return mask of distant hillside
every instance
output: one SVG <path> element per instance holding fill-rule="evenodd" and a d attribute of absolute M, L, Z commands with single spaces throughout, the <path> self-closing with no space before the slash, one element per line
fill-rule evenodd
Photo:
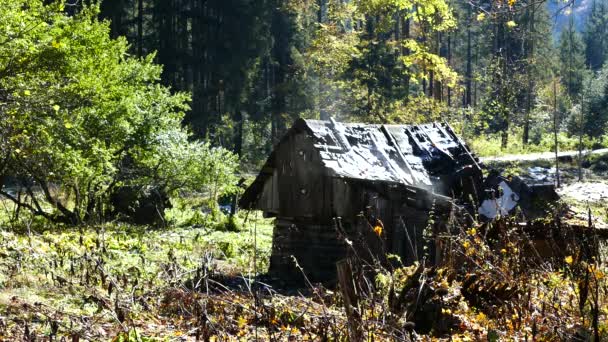
<path fill-rule="evenodd" d="M 549 12 L 553 15 L 554 25 L 554 31 L 553 29 L 554 38 L 557 39 L 560 33 L 565 26 L 568 25 L 569 17 L 573 15 L 577 31 L 583 32 L 585 24 L 591 8 L 591 6 L 594 0 L 575 0 L 575 5 L 571 8 L 564 8 L 565 5 L 563 1 L 548 0 Z"/>

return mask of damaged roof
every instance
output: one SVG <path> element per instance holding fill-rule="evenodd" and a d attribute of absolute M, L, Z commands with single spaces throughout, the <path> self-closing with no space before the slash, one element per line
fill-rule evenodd
<path fill-rule="evenodd" d="M 276 150 L 279 145 L 286 142 L 290 135 L 306 131 L 311 138 L 315 149 L 319 154 L 328 175 L 334 177 L 375 182 L 384 182 L 397 183 L 442 193 L 443 182 L 441 178 L 467 168 L 480 169 L 476 159 L 464 143 L 447 123 L 433 123 L 418 125 L 392 125 L 349 123 L 339 123 L 332 119 L 328 121 L 298 119 L 274 149 L 254 182 L 245 192 L 241 199 L 241 206 L 246 206 L 257 199 L 267 178 L 272 176 L 275 166 Z"/>

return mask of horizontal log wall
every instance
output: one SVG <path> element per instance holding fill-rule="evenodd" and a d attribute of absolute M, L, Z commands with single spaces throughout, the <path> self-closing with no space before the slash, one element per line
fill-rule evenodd
<path fill-rule="evenodd" d="M 383 217 L 385 224 L 384 230 L 379 237 L 364 217 L 360 215 L 350 220 L 341 219 L 338 229 L 334 223 L 320 223 L 301 218 L 278 217 L 275 222 L 272 252 L 270 263 L 270 274 L 274 277 L 289 281 L 301 282 L 304 273 L 312 281 L 324 281 L 336 279 L 336 262 L 354 254 L 369 262 L 378 261 L 385 264 L 387 254 L 399 255 L 403 263 L 407 265 L 419 260 L 427 253 L 431 252 L 432 248 L 424 250 L 424 245 L 429 243 L 423 237 L 423 230 L 426 229 L 428 216 L 427 212 L 405 207 L 394 211 L 392 217 L 388 216 Z M 427 261 L 434 258 L 427 255 Z M 296 260 L 301 269 L 295 265 Z"/>
<path fill-rule="evenodd" d="M 346 242 L 341 238 L 333 225 L 323 225 L 286 218 L 277 218 L 274 229 L 272 254 L 270 262 L 270 271 L 271 275 L 281 279 L 299 281 L 302 277 L 302 272 L 295 266 L 294 256 L 298 264 L 312 281 L 320 281 L 331 279 L 335 274 L 335 263 L 346 256 Z"/>

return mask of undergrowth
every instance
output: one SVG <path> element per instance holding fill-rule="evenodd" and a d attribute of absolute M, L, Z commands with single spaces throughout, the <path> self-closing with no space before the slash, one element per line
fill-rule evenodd
<path fill-rule="evenodd" d="M 537 139 L 537 141 L 531 141 L 527 144 L 523 144 L 520 130 L 515 130 L 511 134 L 506 148 L 502 148 L 500 134 L 490 135 L 483 135 L 473 136 L 466 139 L 469 146 L 474 153 L 481 157 L 498 157 L 513 154 L 524 154 L 548 152 L 553 152 L 555 148 L 554 134 L 545 134 Z M 569 136 L 561 131 L 558 135 L 558 141 L 559 151 L 577 151 L 579 147 L 579 138 L 575 136 Z M 583 140 L 583 149 L 593 149 L 604 148 L 608 146 L 608 137 L 605 136 L 597 139 L 590 139 L 586 137 Z"/>
<path fill-rule="evenodd" d="M 0 340 L 137 341 L 303 341 L 307 340 L 338 341 L 359 340 L 382 341 L 441 340 L 462 341 L 537 340 L 602 340 L 608 338 L 608 285 L 605 265 L 593 248 L 598 238 L 584 227 L 589 223 L 586 218 L 553 217 L 537 224 L 541 233 L 525 229 L 514 220 L 503 220 L 490 224 L 461 222 L 453 217 L 442 231 L 428 237 L 443 247 L 440 253 L 430 247 L 414 265 L 403 265 L 395 256 L 385 253 L 373 261 L 350 257 L 347 261 L 351 285 L 332 287 L 307 282 L 299 289 L 280 290 L 265 282 L 272 240 L 272 221 L 260 218 L 260 212 L 242 212 L 230 223 L 231 229 L 223 228 L 229 218 L 219 212 L 214 214 L 216 224 L 208 218 L 192 226 L 188 225 L 191 213 L 173 217 L 172 225 L 160 229 L 115 223 L 93 226 L 71 227 L 43 224 L 23 217 L 0 230 Z M 438 264 L 429 264 L 432 254 L 441 256 Z M 369 233 L 382 239 L 382 229 Z M 352 285 L 351 295 L 345 289 Z"/>
<path fill-rule="evenodd" d="M 71 228 L 58 226 L 41 225 L 4 227 L 0 232 L 0 340 L 33 340 L 34 336 L 48 338 L 69 337 L 92 341 L 107 340 L 124 332 L 125 336 L 132 336 L 161 338 L 165 341 L 188 333 L 181 330 L 179 322 L 169 323 L 162 313 L 164 306 L 162 300 L 166 292 L 186 286 L 196 276 L 205 273 L 207 277 L 221 276 L 226 278 L 253 277 L 255 271 L 262 274 L 267 269 L 272 235 L 271 223 L 254 213 L 249 214 L 245 225 L 245 212 L 233 221 L 240 231 L 221 231 L 204 227 L 178 227 L 159 229 L 115 223 L 88 227 Z M 255 239 L 252 231 L 246 229 L 255 225 L 257 232 Z M 254 241 L 257 247 L 254 252 Z"/>

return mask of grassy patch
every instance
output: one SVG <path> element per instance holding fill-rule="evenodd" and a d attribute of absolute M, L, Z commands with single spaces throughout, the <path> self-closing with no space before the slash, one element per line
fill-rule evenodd
<path fill-rule="evenodd" d="M 248 215 L 238 215 L 232 223 L 236 231 L 220 231 L 205 227 L 173 227 L 165 229 L 150 229 L 146 227 L 121 224 L 107 224 L 89 227 L 67 228 L 50 226 L 16 230 L 6 228 L 0 232 L 0 312 L 4 312 L 8 320 L 4 334 L 22 337 L 25 321 L 30 334 L 41 336 L 53 336 L 53 328 L 49 323 L 55 320 L 59 327 L 58 337 L 76 334 L 87 340 L 107 340 L 124 330 L 125 326 L 141 326 L 153 317 L 159 317 L 161 294 L 167 289 L 187 284 L 203 271 L 209 276 L 254 277 L 253 254 L 257 252 L 257 271 L 262 274 L 267 269 L 272 237 L 272 222 L 253 212 Z M 167 330 L 139 329 L 154 337 L 166 336 Z M 95 321 L 96 330 L 92 330 L 77 317 L 88 317 L 89 322 Z M 258 234 L 254 238 L 254 227 Z M 254 252 L 254 241 L 258 248 Z"/>
<path fill-rule="evenodd" d="M 555 147 L 554 138 L 553 134 L 545 134 L 536 141 L 531 141 L 527 144 L 523 144 L 521 131 L 517 130 L 510 134 L 509 140 L 506 148 L 502 148 L 501 143 L 501 137 L 499 134 L 489 135 L 479 135 L 466 139 L 472 151 L 477 155 L 481 157 L 496 157 L 513 154 L 527 154 L 554 151 Z M 558 134 L 559 151 L 574 151 L 579 149 L 579 139 L 575 136 L 569 136 L 562 132 Z M 596 149 L 608 146 L 608 139 L 604 137 L 597 139 L 584 138 L 583 143 L 584 149 Z"/>

